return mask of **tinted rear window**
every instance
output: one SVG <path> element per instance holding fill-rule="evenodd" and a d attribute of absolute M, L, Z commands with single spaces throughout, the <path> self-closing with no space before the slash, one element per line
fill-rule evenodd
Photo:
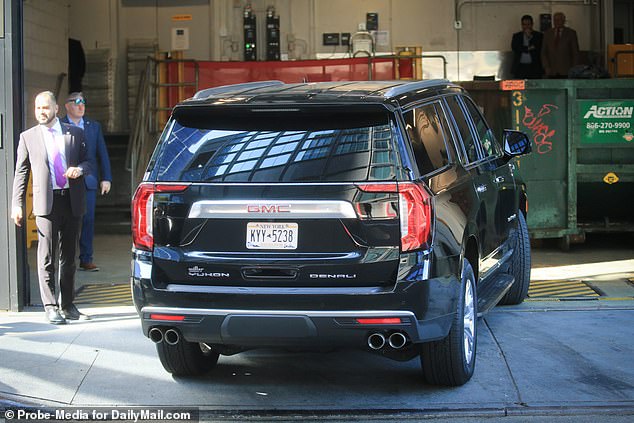
<path fill-rule="evenodd" d="M 216 115 L 210 119 L 204 119 L 200 114 L 194 119 L 172 119 L 168 125 L 157 152 L 151 179 L 162 181 L 222 182 L 322 182 L 385 181 L 403 178 L 397 146 L 397 131 L 388 113 L 372 115 L 370 119 L 359 116 L 331 116 L 327 119 L 317 113 L 314 120 L 305 115 L 298 119 L 282 118 L 278 113 L 264 118 L 247 116 L 241 120 L 233 116 L 223 121 Z"/>
<path fill-rule="evenodd" d="M 449 157 L 446 144 L 446 128 L 444 115 L 438 115 L 443 111 L 434 104 L 427 104 L 416 108 L 404 114 L 404 118 L 417 165 L 421 174 L 427 174 L 444 167 L 449 164 Z"/>

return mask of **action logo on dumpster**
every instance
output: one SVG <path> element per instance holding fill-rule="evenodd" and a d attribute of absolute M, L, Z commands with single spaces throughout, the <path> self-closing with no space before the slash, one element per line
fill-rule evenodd
<path fill-rule="evenodd" d="M 631 142 L 634 138 L 633 132 L 634 128 L 633 118 L 634 114 L 634 101 L 630 100 L 614 100 L 608 101 L 582 100 L 578 101 L 581 126 L 581 143 L 588 144 L 605 144 Z"/>

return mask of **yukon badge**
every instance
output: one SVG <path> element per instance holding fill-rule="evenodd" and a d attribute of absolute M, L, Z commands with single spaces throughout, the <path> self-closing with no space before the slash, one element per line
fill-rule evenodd
<path fill-rule="evenodd" d="M 222 278 L 226 278 L 230 277 L 230 273 L 220 272 L 206 272 L 205 269 L 199 266 L 188 267 L 188 276 L 193 277 Z"/>

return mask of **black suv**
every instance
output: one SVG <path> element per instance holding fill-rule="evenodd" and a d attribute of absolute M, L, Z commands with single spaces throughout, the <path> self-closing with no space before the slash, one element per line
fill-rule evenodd
<path fill-rule="evenodd" d="M 435 384 L 461 386 L 473 375 L 476 355 L 477 317 L 498 303 L 519 304 L 527 295 L 530 272 L 530 247 L 525 217 L 527 200 L 522 185 L 514 175 L 513 158 L 530 152 L 530 141 L 520 132 L 504 131 L 500 146 L 476 105 L 461 87 L 441 79 L 420 82 L 382 81 L 283 84 L 277 80 L 206 89 L 176 106 L 151 158 L 146 173 L 133 198 L 133 233 L 132 292 L 145 335 L 155 342 L 163 367 L 175 375 L 196 375 L 209 371 L 220 357 L 258 347 L 307 348 L 357 347 L 400 361 L 420 357 L 424 381 Z"/>

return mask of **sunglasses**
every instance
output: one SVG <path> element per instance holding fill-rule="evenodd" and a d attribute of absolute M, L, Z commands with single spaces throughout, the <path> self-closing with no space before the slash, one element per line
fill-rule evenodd
<path fill-rule="evenodd" d="M 78 98 L 77 99 L 69 101 L 69 103 L 74 103 L 75 105 L 84 104 L 85 106 L 86 102 L 84 99 Z"/>

